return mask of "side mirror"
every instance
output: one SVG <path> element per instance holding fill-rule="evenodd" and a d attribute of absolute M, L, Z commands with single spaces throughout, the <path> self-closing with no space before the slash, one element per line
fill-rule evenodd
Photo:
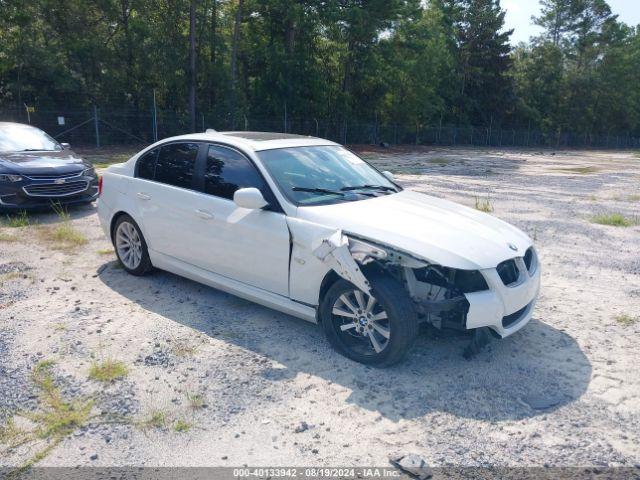
<path fill-rule="evenodd" d="M 251 187 L 249 188 L 242 188 L 236 191 L 234 194 L 233 200 L 238 207 L 254 210 L 260 209 L 268 205 L 268 203 L 264 198 L 261 192 L 257 188 Z"/>
<path fill-rule="evenodd" d="M 395 178 L 393 174 L 389 171 L 383 171 L 382 173 L 386 178 L 392 182 L 395 182 Z"/>
<path fill-rule="evenodd" d="M 63 149 L 67 150 L 71 148 L 69 143 L 61 143 L 61 145 L 63 148 Z"/>

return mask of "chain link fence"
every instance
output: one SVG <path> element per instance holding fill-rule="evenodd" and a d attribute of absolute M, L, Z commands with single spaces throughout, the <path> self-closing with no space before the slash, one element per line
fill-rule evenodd
<path fill-rule="evenodd" d="M 200 112 L 197 118 L 197 129 L 203 131 L 209 128 L 225 130 L 275 131 L 322 137 L 344 144 L 365 144 L 418 145 L 553 148 L 640 149 L 640 137 L 635 137 L 626 132 L 594 135 L 565 132 L 550 133 L 526 127 L 508 128 L 504 126 L 407 125 L 349 120 L 330 120 L 319 118 L 259 118 L 242 116 L 231 119 Z M 0 110 L 0 121 L 13 121 L 32 124 L 44 130 L 59 141 L 79 146 L 103 146 L 152 143 L 163 138 L 190 132 L 188 115 L 175 112 L 157 110 L 148 112 L 94 108 L 90 109 L 58 110 L 54 111 L 40 110 L 29 112 L 22 110 Z"/>

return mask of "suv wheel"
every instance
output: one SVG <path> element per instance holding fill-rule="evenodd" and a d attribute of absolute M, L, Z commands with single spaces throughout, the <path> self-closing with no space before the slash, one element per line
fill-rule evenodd
<path fill-rule="evenodd" d="M 346 280 L 340 279 L 330 287 L 320 306 L 320 317 L 326 336 L 333 347 L 345 356 L 361 363 L 378 366 L 389 366 L 401 360 L 412 346 L 418 331 L 418 322 L 414 307 L 408 294 L 404 288 L 397 280 L 385 275 L 375 274 L 370 277 L 373 296 L 368 295 Z"/>
<path fill-rule="evenodd" d="M 130 216 L 125 214 L 119 217 L 114 228 L 113 241 L 117 257 L 125 270 L 131 274 L 140 276 L 146 274 L 152 267 L 148 252 L 146 243 L 138 225 Z"/>

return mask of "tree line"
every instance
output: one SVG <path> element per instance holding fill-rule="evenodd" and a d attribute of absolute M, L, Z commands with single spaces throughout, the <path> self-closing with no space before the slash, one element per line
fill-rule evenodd
<path fill-rule="evenodd" d="M 405 125 L 449 124 L 483 126 L 506 125 L 588 135 L 619 133 L 640 136 L 640 29 L 620 22 L 605 0 L 542 0 L 540 13 L 531 20 L 542 27 L 543 34 L 513 48 L 500 0 L 97 0 L 0 0 L 0 108 L 21 108 L 31 104 L 42 110 L 99 107 L 148 113 L 154 94 L 159 108 L 187 115 L 192 130 L 197 130 L 196 113 L 204 112 L 228 126 L 241 127 L 243 117 L 259 117 L 374 121 Z"/>

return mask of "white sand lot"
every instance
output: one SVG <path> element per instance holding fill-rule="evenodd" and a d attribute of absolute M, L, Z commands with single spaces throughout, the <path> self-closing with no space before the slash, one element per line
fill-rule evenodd
<path fill-rule="evenodd" d="M 60 221 L 52 214 L 33 214 L 28 228 L 0 227 L 0 421 L 23 433 L 0 435 L 0 466 L 21 466 L 51 444 L 52 448 L 37 465 L 147 466 L 276 465 L 387 466 L 389 453 L 420 453 L 431 465 L 610 466 L 640 465 L 640 226 L 618 227 L 590 223 L 592 215 L 617 213 L 640 221 L 640 155 L 632 152 L 604 152 L 435 149 L 363 149 L 363 154 L 382 170 L 393 170 L 402 186 L 472 206 L 477 199 L 489 201 L 495 215 L 518 226 L 535 239 L 543 267 L 542 293 L 531 324 L 514 336 L 494 343 L 470 362 L 461 358 L 466 338 L 422 334 L 406 362 L 384 371 L 356 364 L 332 352 L 318 327 L 158 270 L 146 278 L 131 277 L 118 267 L 99 226 L 94 207 L 70 209 L 72 226 L 86 236 L 88 243 L 61 251 L 47 236 Z M 42 427 L 31 414 L 48 408 L 32 378 L 31 369 L 44 359 L 56 362 L 50 370 L 63 401 L 90 402 L 91 414 L 56 438 L 32 433 Z M 129 374 L 106 385 L 87 377 L 92 362 L 123 361 Z"/>

